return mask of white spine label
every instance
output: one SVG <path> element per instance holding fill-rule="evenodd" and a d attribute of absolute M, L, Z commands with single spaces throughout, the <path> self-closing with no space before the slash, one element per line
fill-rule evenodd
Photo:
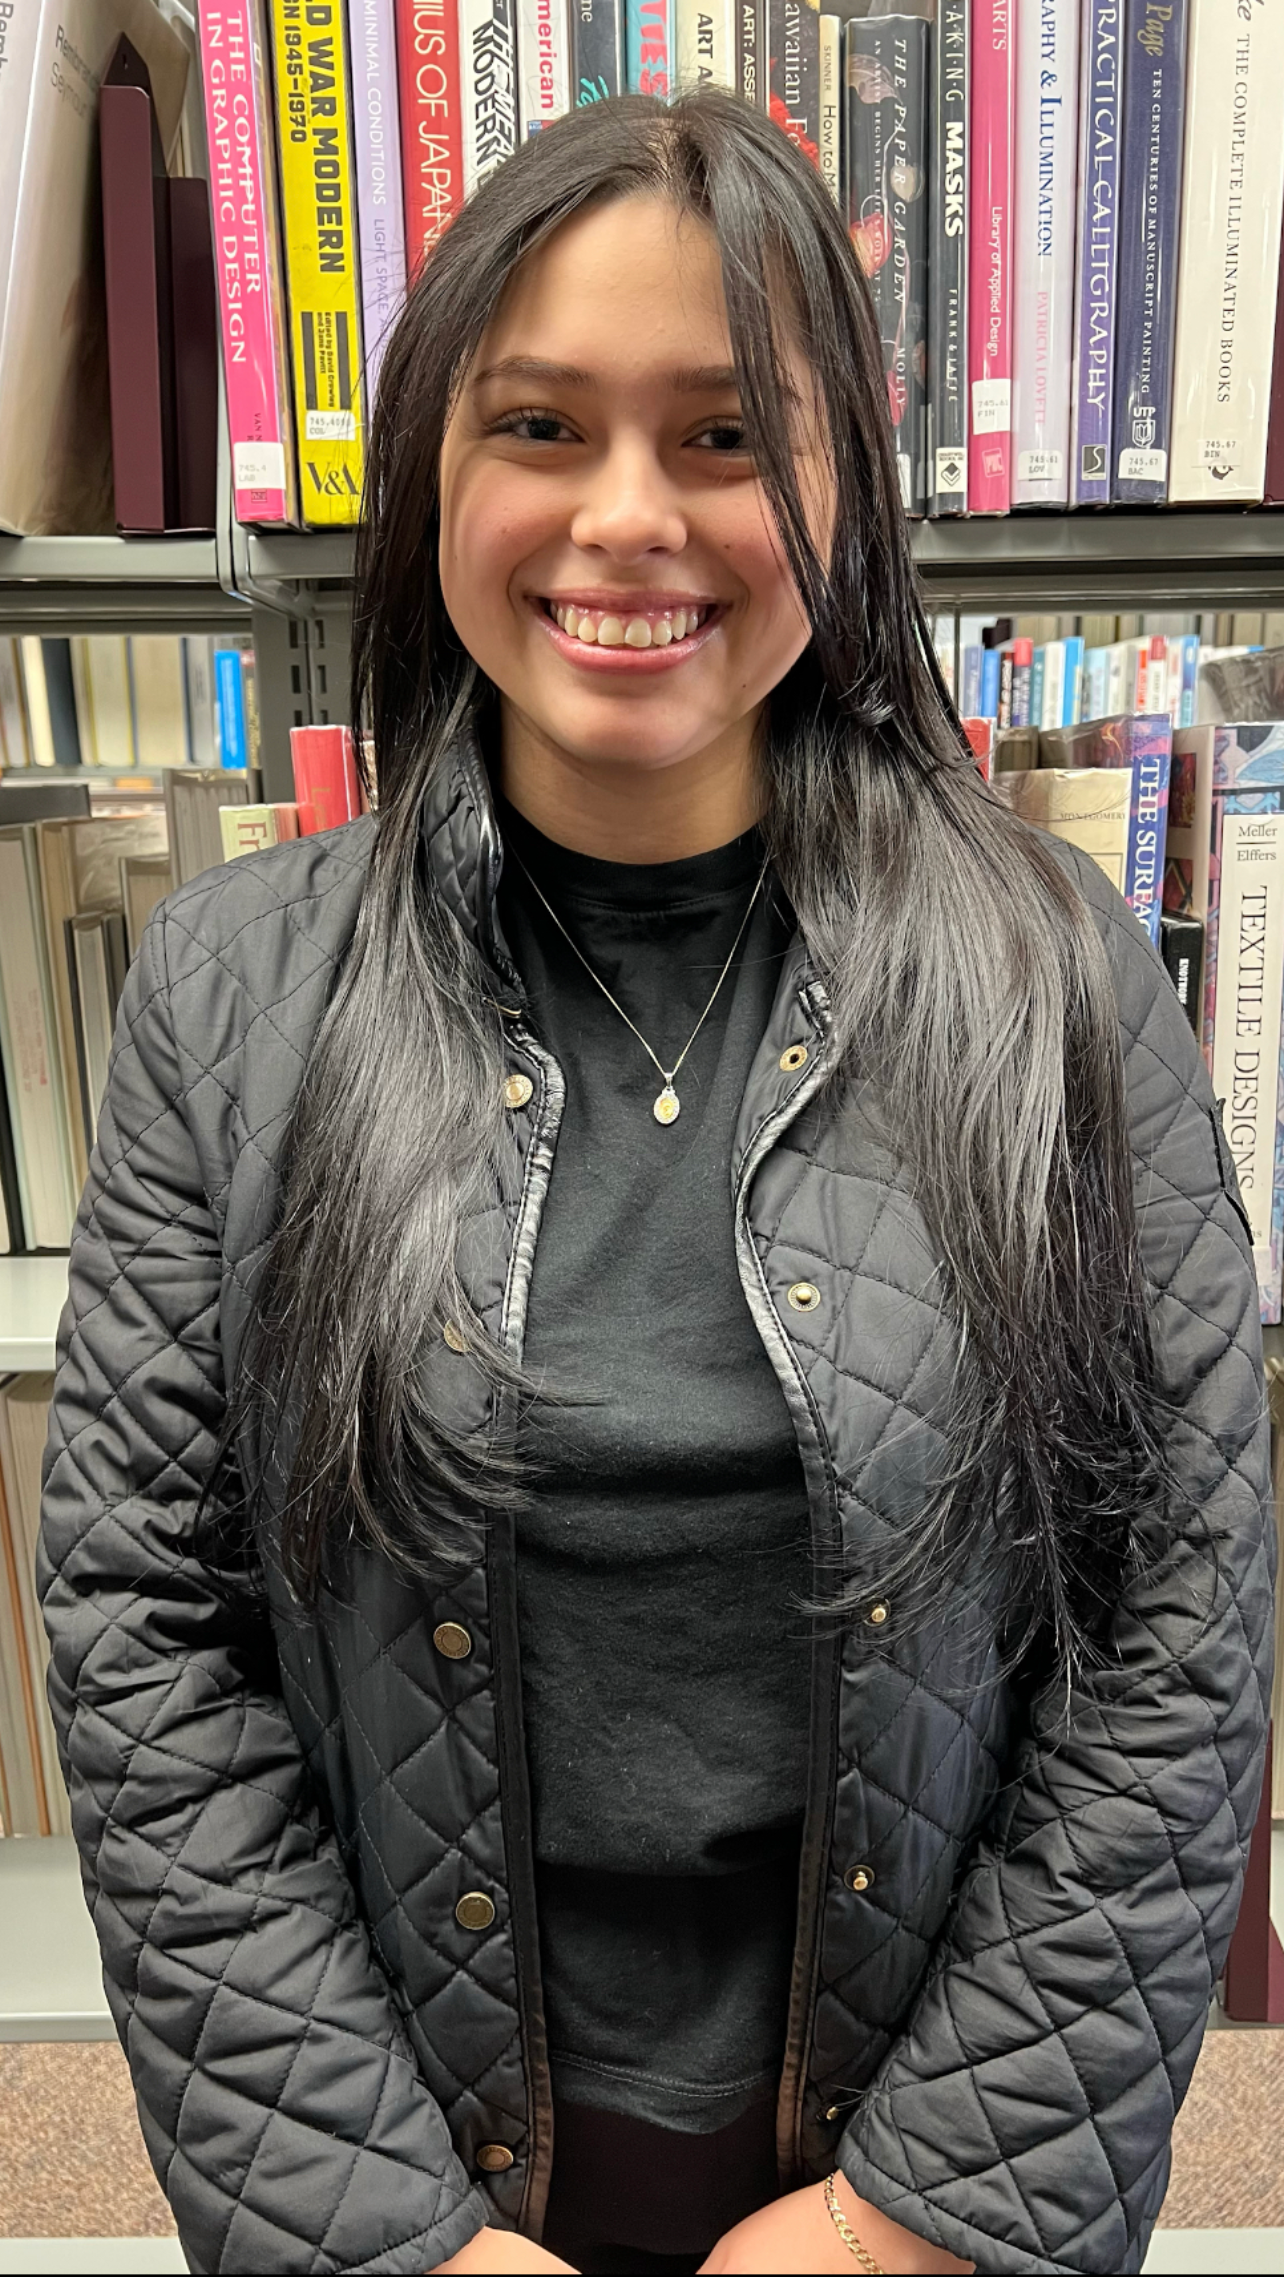
<path fill-rule="evenodd" d="M 306 413 L 306 439 L 310 441 L 354 441 L 356 434 L 356 420 L 354 411 L 341 409 L 331 410 L 310 409 Z"/>
<path fill-rule="evenodd" d="M 1119 455 L 1119 477 L 1120 481 L 1165 482 L 1167 475 L 1167 452 L 1160 449 L 1126 448 Z"/>
<path fill-rule="evenodd" d="M 972 384 L 973 429 L 976 434 L 996 434 L 1009 432 L 1011 423 L 1011 384 L 1009 379 L 975 380 Z"/>
<path fill-rule="evenodd" d="M 239 490 L 283 491 L 285 487 L 285 452 L 282 443 L 266 441 L 237 442 L 232 446 L 234 487 Z"/>
<path fill-rule="evenodd" d="M 1018 477 L 1020 481 L 1057 483 L 1061 481 L 1065 462 L 1062 451 L 1055 449 L 1032 449 L 1018 452 Z"/>

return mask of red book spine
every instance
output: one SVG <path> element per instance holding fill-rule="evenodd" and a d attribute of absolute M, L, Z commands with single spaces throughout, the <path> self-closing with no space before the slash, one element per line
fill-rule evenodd
<path fill-rule="evenodd" d="M 460 207 L 464 197 L 462 93 L 456 0 L 396 0 L 398 94 L 400 106 L 407 273 L 411 285 L 422 263 Z"/>
<path fill-rule="evenodd" d="M 298 833 L 305 836 L 333 828 L 357 818 L 362 813 L 362 797 L 351 730 L 342 724 L 292 728 L 290 732 L 291 754 L 298 812 Z"/>

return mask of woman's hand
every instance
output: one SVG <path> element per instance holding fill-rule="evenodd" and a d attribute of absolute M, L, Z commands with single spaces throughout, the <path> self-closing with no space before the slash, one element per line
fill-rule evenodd
<path fill-rule="evenodd" d="M 742 2221 L 722 2237 L 702 2266 L 702 2277 L 855 2277 L 862 2266 L 840 2235 L 826 2206 L 821 2183 L 790 2193 Z M 844 2217 L 871 2257 L 891 2277 L 934 2277 L 934 2273 L 971 2272 L 975 2266 L 935 2247 L 861 2199 L 839 2173 L 834 2186 Z"/>
<path fill-rule="evenodd" d="M 572 2271 L 572 2267 L 539 2245 L 513 2232 L 487 2225 L 449 2260 L 436 2266 L 430 2277 L 527 2277 L 527 2273 Z"/>

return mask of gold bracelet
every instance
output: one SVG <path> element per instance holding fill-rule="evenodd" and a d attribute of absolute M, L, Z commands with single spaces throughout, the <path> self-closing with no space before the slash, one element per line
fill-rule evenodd
<path fill-rule="evenodd" d="M 835 2187 L 836 2174 L 830 2173 L 823 2185 L 824 2200 L 834 2225 L 843 2241 L 863 2269 L 873 2277 L 886 2277 L 880 2265 L 865 2248 L 847 2222 L 838 2199 Z"/>

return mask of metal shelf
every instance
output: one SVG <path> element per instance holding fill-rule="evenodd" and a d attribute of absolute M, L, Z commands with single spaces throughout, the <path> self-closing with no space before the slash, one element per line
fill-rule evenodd
<path fill-rule="evenodd" d="M 47 1253 L 0 1257 L 0 1371 L 48 1372 L 54 1369 L 56 1331 L 68 1288 L 68 1258 L 65 1254 Z"/>
<path fill-rule="evenodd" d="M 66 1836 L 0 1838 L 0 1914 L 5 1928 L 0 1944 L 0 2043 L 115 2039 L 115 2033 L 104 1992 L 99 1949 L 84 1897 L 75 1842 Z"/>
<path fill-rule="evenodd" d="M 140 624 L 153 631 L 216 630 L 231 623 L 246 630 L 249 612 L 243 599 L 226 591 L 220 581 L 217 542 L 213 536 L 0 537 L 0 623 L 19 630 L 56 625 L 63 629 L 116 631 Z"/>
<path fill-rule="evenodd" d="M 1032 610 L 1229 608 L 1276 605 L 1284 594 L 1284 512 L 1257 509 L 1238 512 L 1214 509 L 1205 513 L 1176 511 L 1034 514 L 925 521 L 914 526 L 914 549 L 927 600 L 936 609 L 995 607 Z"/>

